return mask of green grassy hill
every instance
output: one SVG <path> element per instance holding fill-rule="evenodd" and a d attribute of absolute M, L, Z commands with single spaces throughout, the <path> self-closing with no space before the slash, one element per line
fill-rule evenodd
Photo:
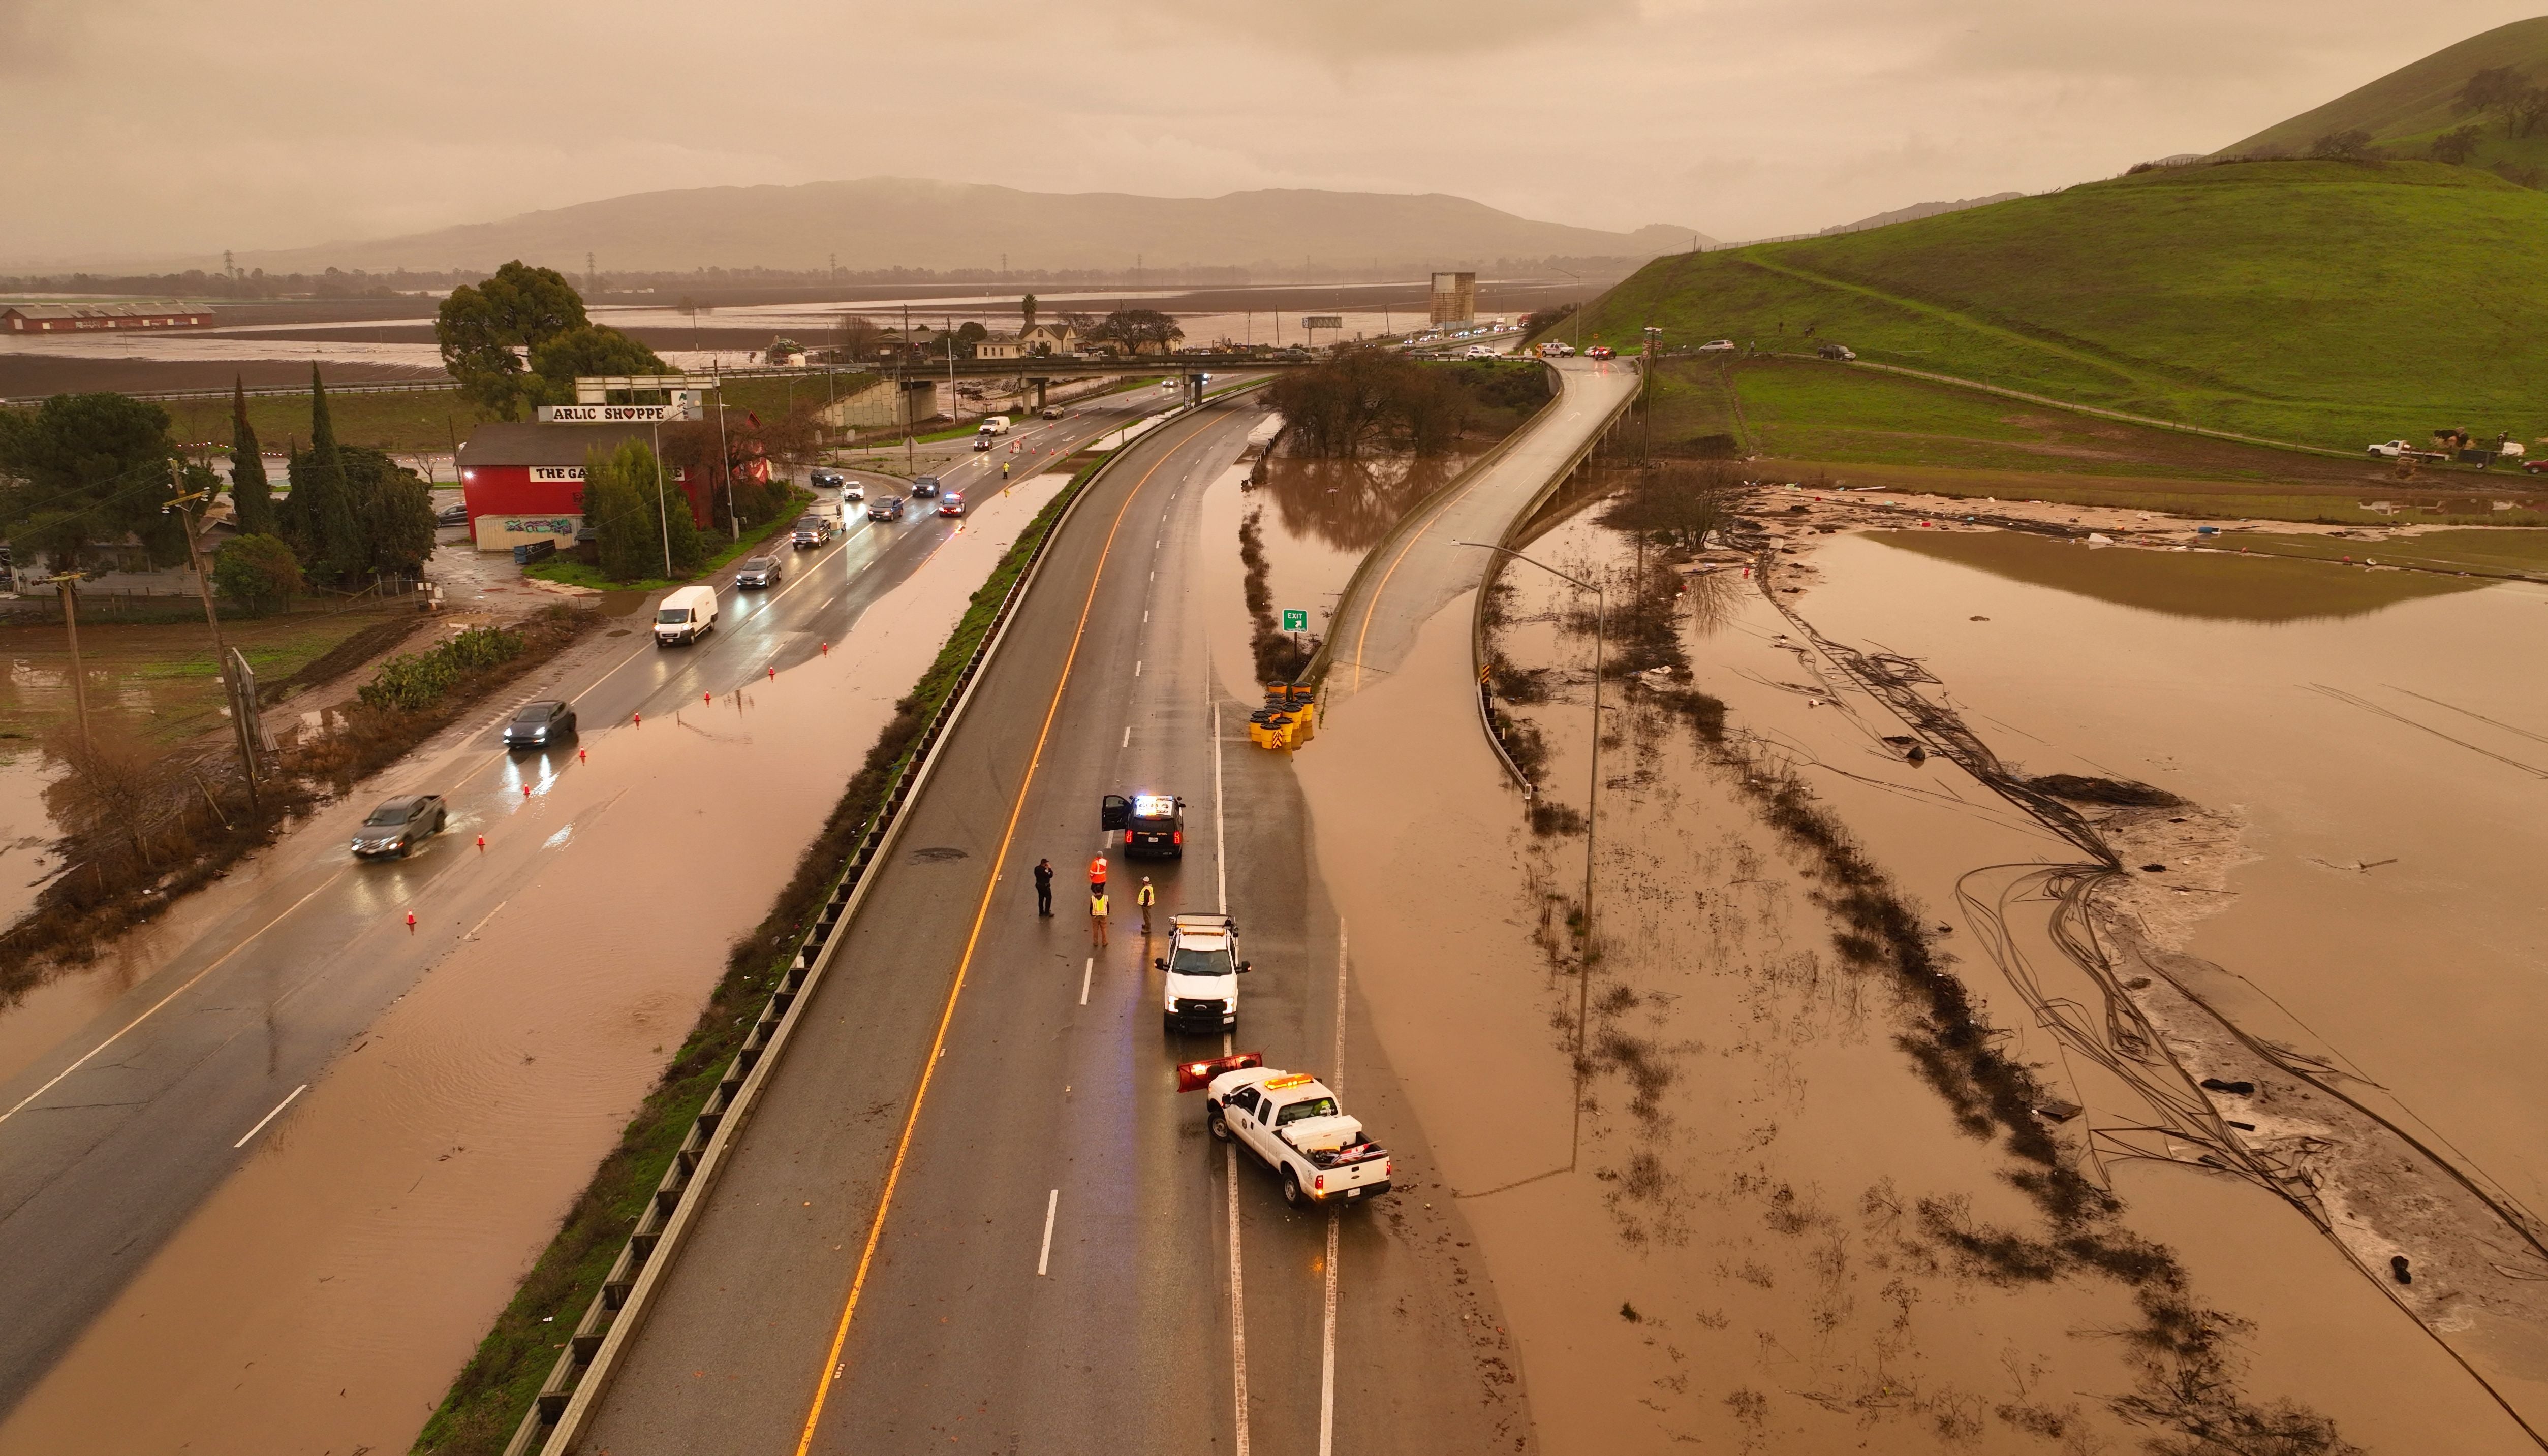
<path fill-rule="evenodd" d="M 1632 347 L 1643 324 L 1662 325 L 1668 347 L 1723 336 L 1768 351 L 1805 352 L 1837 340 L 1875 360 L 2197 425 L 2341 449 L 2450 425 L 2536 440 L 2548 425 L 2548 197 L 2477 169 L 2422 162 L 2261 161 L 2164 169 L 1857 233 L 1657 259 L 1593 303 L 1583 335 Z"/>
<path fill-rule="evenodd" d="M 2383 76 L 2347 94 L 2225 148 L 2222 156 L 2297 155 L 2306 153 L 2319 137 L 2351 130 L 2364 131 L 2392 154 L 2422 156 L 2436 136 L 2465 125 L 2478 125 L 2481 135 L 2471 165 L 2503 168 L 2517 176 L 2548 167 L 2548 126 L 2537 127 L 2528 137 L 2512 136 L 2502 119 L 2456 114 L 2453 103 L 2471 74 L 2493 67 L 2510 67 L 2531 85 L 2548 84 L 2548 16 L 2508 24 L 2468 39 Z"/>

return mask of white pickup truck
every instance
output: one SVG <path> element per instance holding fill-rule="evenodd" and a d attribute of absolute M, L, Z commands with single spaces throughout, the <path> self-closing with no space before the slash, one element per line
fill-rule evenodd
<path fill-rule="evenodd" d="M 2370 444 L 2366 451 L 2371 457 L 2435 463 L 2447 461 L 2450 457 L 2444 452 L 2415 447 L 2401 438 L 2392 441 Z"/>
<path fill-rule="evenodd" d="M 1243 1146 L 1278 1175 L 1286 1202 L 1292 1205 L 1369 1201 L 1390 1192 L 1393 1160 L 1387 1150 L 1367 1136 L 1358 1120 L 1343 1113 L 1336 1095 L 1312 1074 L 1264 1067 L 1254 1052 L 1180 1065 L 1180 1090 L 1203 1084 L 1207 1090 L 1207 1127 L 1215 1138 Z"/>
<path fill-rule="evenodd" d="M 1236 976 L 1251 969 L 1250 963 L 1237 958 L 1235 922 L 1223 914 L 1177 914 L 1171 922 L 1169 954 L 1153 962 L 1163 974 L 1163 1022 L 1166 1033 L 1214 1034 L 1235 1026 L 1238 997 Z"/>

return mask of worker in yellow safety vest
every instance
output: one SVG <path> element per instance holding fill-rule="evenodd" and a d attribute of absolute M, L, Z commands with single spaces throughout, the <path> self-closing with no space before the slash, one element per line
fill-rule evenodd
<path fill-rule="evenodd" d="M 1140 911 L 1143 936 L 1148 937 L 1151 932 L 1151 910 L 1156 900 L 1155 889 L 1149 877 L 1144 876 L 1136 898 Z"/>

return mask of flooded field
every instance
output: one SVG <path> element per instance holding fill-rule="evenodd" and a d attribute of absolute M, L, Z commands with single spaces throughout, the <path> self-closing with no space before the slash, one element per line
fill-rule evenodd
<path fill-rule="evenodd" d="M 44 788 L 48 779 L 43 757 L 31 741 L 20 736 L 0 745 L 0 955 L 6 954 L 5 930 L 33 908 L 41 886 L 60 867 L 52 850 L 59 833 L 44 801 Z M 6 1059 L 0 1059 L 0 1075 L 5 1075 Z"/>
<path fill-rule="evenodd" d="M 1640 1271 L 1698 1300 L 1750 1274 L 1866 1288 L 1725 1220 L 1747 1206 L 1772 1229 L 1793 1221 L 1761 1194 L 1833 1204 L 1917 1209 L 1896 1232 L 1833 1221 L 1864 1257 L 1922 1257 L 2013 1297 L 1961 1328 L 1925 1327 L 1912 1312 L 1972 1307 L 1972 1291 L 1911 1281 L 1901 1329 L 1925 1328 L 1915 1368 L 1885 1339 L 1856 1347 L 1883 1368 L 1972 1396 L 1984 1432 L 2129 1444 L 2201 1415 L 2165 1393 L 2201 1370 L 2252 1415 L 2288 1398 L 2374 1449 L 2526 1450 L 2541 1410 L 2538 1065 L 2520 1051 L 2540 1032 L 2538 824 L 2513 806 L 2548 764 L 2548 696 L 2488 665 L 2534 659 L 2548 642 L 2548 592 L 2442 578 L 2082 546 L 2003 533 L 1819 536 L 1794 520 L 1768 594 L 1734 571 L 1690 580 L 1685 641 L 1698 685 L 1730 704 L 1731 742 L 1711 751 L 1643 684 L 1613 684 L 1604 750 L 1601 893 L 1615 895 L 1588 998 L 1591 1093 L 1652 1161 L 1621 1169 L 1621 1235 L 1650 1248 L 1661 1230 L 1721 1250 L 1711 1280 L 1685 1256 L 1649 1255 Z M 1525 572 L 1502 644 L 1517 662 L 1547 668 L 1548 702 L 1518 707 L 1551 741 L 1543 781 L 1580 805 L 1586 762 L 1583 624 Z M 1839 1393 L 1780 1365 L 1800 1347 L 1847 1353 L 1853 1317 L 1755 1310 L 1765 1404 L 1711 1411 L 1727 1439 L 1762 1429 L 1732 1409 L 1793 1415 L 1782 1450 L 1852 1449 L 1821 1415 Z M 1958 1066 L 1938 994 L 1867 968 L 1910 956 L 1958 980 L 2010 1085 L 2031 1087 L 2032 1110 L 2005 1117 Z M 1801 857 L 1797 807 L 1832 824 L 1926 933 L 1877 958 L 1847 912 L 1870 901 L 1829 852 Z M 2186 803 L 2025 808 L 1961 767 L 1968 731 L 2009 777 L 2144 781 Z M 2151 1358 L 2086 1336 L 2167 1314 L 2218 1334 Z M 1623 565 L 1624 544 L 1578 519 L 1533 549 L 1565 570 Z M 1580 840 L 1564 840 L 1540 893 L 1580 894 Z M 2079 1404 L 2060 1419 L 2022 1391 L 2050 1368 Z M 1948 709 L 1907 724 L 1894 709 L 1908 690 Z M 2092 1227 L 2103 1252 L 2082 1261 L 2056 1252 Z M 2124 864 L 2083 864 L 2082 845 L 2110 841 Z M 1749 1146 L 1728 1130 L 1755 1119 L 1774 1128 Z M 2070 1203 L 2047 1199 L 2048 1179 L 2077 1178 Z"/>
<path fill-rule="evenodd" d="M 450 942 L 434 968 L 335 1061 L 0 1426 L 0 1452 L 114 1451 L 305 1452 L 404 1449 L 697 1014 L 734 937 L 758 919 L 899 695 L 924 668 L 984 574 L 1062 478 L 1046 475 L 993 499 L 906 584 L 875 604 L 832 652 L 765 682 L 642 726 L 587 730 L 592 763 L 541 781 L 499 811 L 539 839 L 535 865 L 456 918 L 449 904 L 422 931 Z M 691 907 L 683 914 L 615 918 L 594 908 L 642 901 Z M 698 802 L 751 805 L 749 814 L 711 814 Z M 45 988 L 78 998 L 86 976 Z"/>

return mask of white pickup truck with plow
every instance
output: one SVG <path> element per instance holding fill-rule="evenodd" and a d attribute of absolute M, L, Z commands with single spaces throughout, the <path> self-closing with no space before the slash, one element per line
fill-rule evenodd
<path fill-rule="evenodd" d="M 1180 1090 L 1207 1089 L 1207 1127 L 1215 1138 L 1244 1147 L 1278 1176 L 1286 1202 L 1295 1205 L 1369 1201 L 1390 1191 L 1393 1161 L 1387 1150 L 1367 1136 L 1358 1120 L 1343 1113 L 1337 1096 L 1312 1074 L 1264 1067 L 1254 1052 L 1180 1064 Z"/>

